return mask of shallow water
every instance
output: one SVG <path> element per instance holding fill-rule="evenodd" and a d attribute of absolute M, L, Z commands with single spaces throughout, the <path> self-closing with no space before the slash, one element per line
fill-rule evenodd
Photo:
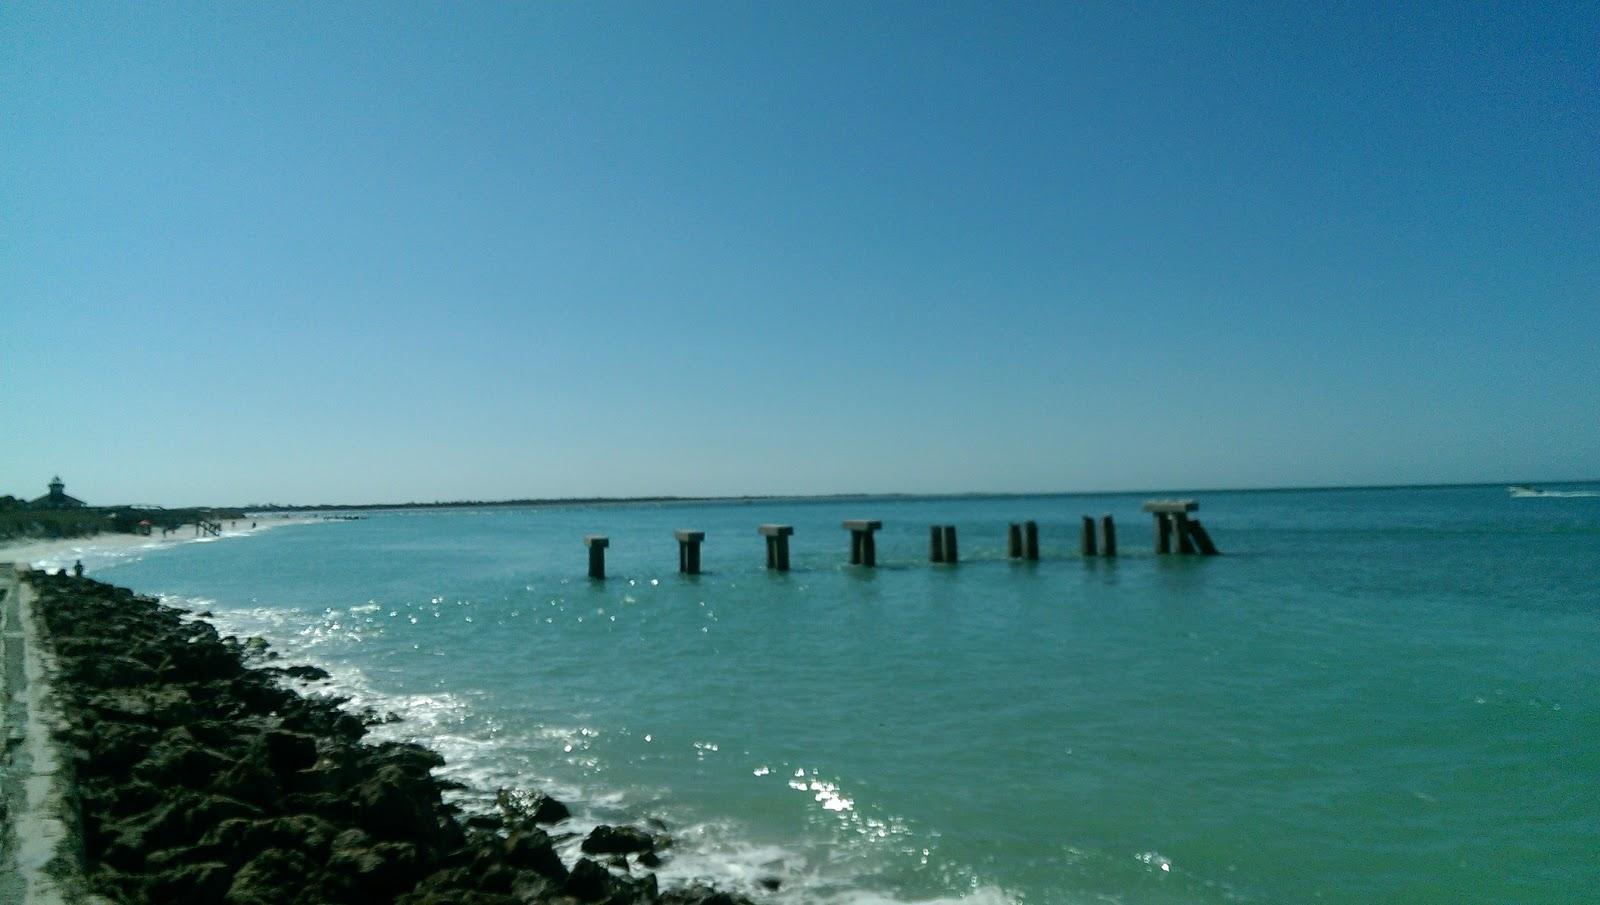
<path fill-rule="evenodd" d="M 166 549 L 84 555 L 95 578 L 200 602 L 227 631 L 265 636 L 288 657 L 329 667 L 341 692 L 405 718 L 381 731 L 440 748 L 470 807 L 500 785 L 542 786 L 580 806 L 581 822 L 662 818 L 679 839 L 667 876 L 699 876 L 754 890 L 764 877 L 782 881 L 771 901 L 1168 902 L 1572 902 L 1593 894 L 1600 843 L 1600 682 L 1600 498 L 1514 498 L 1498 487 L 1201 494 L 1202 516 L 1225 557 L 1153 557 L 1141 496 L 932 499 L 397 512 Z M 1124 555 L 1113 561 L 1077 557 L 1078 517 L 1115 513 Z M 876 571 L 847 567 L 843 518 L 882 518 Z M 793 523 L 793 572 L 767 573 L 755 524 Z M 1029 565 L 1004 559 L 1005 523 L 1038 519 L 1045 560 Z M 964 561 L 954 568 L 926 563 L 928 524 L 956 523 Z M 672 528 L 706 530 L 701 577 L 678 576 Z M 584 533 L 609 534 L 608 581 L 585 579 Z"/>

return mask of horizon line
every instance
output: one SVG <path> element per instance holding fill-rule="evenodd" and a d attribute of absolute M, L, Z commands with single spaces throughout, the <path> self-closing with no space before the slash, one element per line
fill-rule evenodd
<path fill-rule="evenodd" d="M 1544 479 L 1533 481 L 1479 481 L 1422 483 L 1297 485 L 1250 487 L 1141 488 L 1106 490 L 904 492 L 900 491 L 692 495 L 664 494 L 629 496 L 528 497 L 493 500 L 471 500 L 344 503 L 265 503 L 210 507 L 237 509 L 248 512 L 337 509 L 344 510 L 379 509 L 503 507 L 645 503 L 676 503 L 766 501 L 822 501 L 848 499 L 922 499 L 1059 497 L 1074 496 L 1118 496 L 1167 493 L 1265 493 L 1343 490 L 1439 489 L 1520 485 L 1600 483 L 1600 478 L 1582 479 Z"/>

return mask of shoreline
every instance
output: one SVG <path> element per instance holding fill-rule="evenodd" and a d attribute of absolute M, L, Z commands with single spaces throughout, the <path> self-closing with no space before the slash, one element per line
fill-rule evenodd
<path fill-rule="evenodd" d="M 859 501 L 1004 499 L 1080 497 L 1160 496 L 1176 494 L 1269 494 L 1337 491 L 1429 490 L 1508 487 L 1521 484 L 1539 486 L 1600 484 L 1600 477 L 1570 479 L 1449 481 L 1445 482 L 1363 483 L 1320 485 L 1163 487 L 1018 491 L 985 490 L 957 491 L 853 491 L 822 493 L 774 493 L 719 495 L 658 495 L 619 497 L 522 498 L 498 500 L 477 500 L 299 504 L 245 508 L 247 512 L 289 514 L 317 512 L 420 511 L 439 509 L 548 508 L 645 505 L 743 504 L 777 502 L 802 504 Z"/>
<path fill-rule="evenodd" d="M 328 520 L 320 517 L 273 513 L 253 516 L 249 521 L 256 522 L 256 527 L 225 528 L 218 537 L 196 537 L 185 531 L 179 531 L 167 536 L 105 532 L 94 535 L 66 538 L 15 538 L 0 542 L 0 562 L 10 561 L 48 570 L 69 568 L 73 562 L 87 556 L 91 558 L 120 559 L 143 550 L 160 549 L 184 544 L 247 537 L 273 529 L 295 525 L 320 524 Z"/>
<path fill-rule="evenodd" d="M 289 902 L 520 905 L 601 901 L 623 905 L 749 905 L 746 899 L 697 884 L 662 892 L 651 869 L 670 857 L 669 839 L 636 826 L 600 826 L 581 839 L 579 858 L 567 865 L 557 851 L 580 837 L 563 829 L 567 807 L 536 789 L 501 790 L 498 815 L 467 816 L 443 800 L 449 784 L 431 775 L 444 759 L 423 745 L 366 739 L 377 715 L 348 713 L 337 700 L 303 694 L 290 683 L 326 677 L 315 667 L 283 667 L 264 640 L 221 636 L 203 617 L 92 579 L 33 570 L 22 574 L 36 599 L 43 645 L 57 662 L 54 684 L 64 727 L 56 736 L 64 759 L 75 765 L 87 878 L 97 893 L 125 903 L 183 902 L 246 905 Z"/>

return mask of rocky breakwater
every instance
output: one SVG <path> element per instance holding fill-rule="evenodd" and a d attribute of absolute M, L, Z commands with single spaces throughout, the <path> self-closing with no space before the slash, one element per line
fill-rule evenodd
<path fill-rule="evenodd" d="M 95 891 L 117 902 L 204 905 L 358 905 L 395 902 L 404 905 L 501 905 L 600 902 L 616 905 L 748 905 L 748 900 L 703 886 L 661 890 L 649 868 L 660 863 L 660 838 L 635 827 L 600 827 L 583 840 L 577 863 L 565 864 L 553 844 L 568 810 L 539 793 L 510 791 L 500 795 L 500 814 L 463 818 L 442 800 L 443 785 L 430 774 L 443 760 L 421 745 L 363 742 L 370 719 L 341 710 L 337 701 L 303 696 L 283 684 L 286 670 L 248 666 L 247 645 L 152 599 L 91 580 L 34 573 L 30 577 L 59 669 L 55 685 L 69 724 L 60 740 L 72 763 L 81 804 L 86 868 Z"/>

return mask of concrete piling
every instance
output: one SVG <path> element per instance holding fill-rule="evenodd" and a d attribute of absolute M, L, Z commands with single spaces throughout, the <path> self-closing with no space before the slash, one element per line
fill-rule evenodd
<path fill-rule="evenodd" d="M 1116 545 L 1116 532 L 1113 518 L 1110 514 L 1106 514 L 1101 517 L 1102 541 L 1102 547 L 1103 555 L 1107 557 L 1113 557 L 1117 556 Z"/>
<path fill-rule="evenodd" d="M 874 532 L 882 527 L 882 521 L 864 520 L 845 520 L 842 524 L 843 528 L 851 533 L 851 546 L 850 561 L 851 565 L 875 566 L 875 547 Z"/>
<path fill-rule="evenodd" d="M 583 540 L 588 550 L 589 561 L 588 570 L 588 576 L 593 579 L 605 579 L 605 551 L 609 544 L 608 538 L 600 535 L 586 535 Z"/>
<path fill-rule="evenodd" d="M 794 532 L 792 525 L 764 524 L 758 527 L 758 532 L 766 538 L 766 568 L 777 571 L 789 571 L 789 548 L 788 539 Z"/>
<path fill-rule="evenodd" d="M 945 556 L 943 540 L 944 536 L 943 532 L 944 526 L 934 525 L 929 528 L 929 561 L 933 563 L 945 563 Z"/>
<path fill-rule="evenodd" d="M 1039 557 L 1038 527 L 1036 521 L 1030 521 L 1023 522 L 1024 558 L 1030 561 L 1037 561 Z"/>
<path fill-rule="evenodd" d="M 1010 523 L 1008 529 L 1007 551 L 1008 558 L 1017 559 L 1022 557 L 1022 527 L 1020 523 Z"/>
<path fill-rule="evenodd" d="M 942 529 L 945 562 L 952 564 L 959 562 L 956 526 L 952 525 L 944 525 Z"/>
<path fill-rule="evenodd" d="M 1168 516 L 1173 523 L 1173 533 L 1177 542 L 1177 552 L 1182 555 L 1194 555 L 1196 551 L 1189 529 L 1189 520 L 1187 514 L 1183 512 L 1173 512 Z"/>
<path fill-rule="evenodd" d="M 679 552 L 679 572 L 685 574 L 700 574 L 700 545 L 703 541 L 705 536 L 704 532 L 681 529 L 673 531 L 678 544 Z"/>
<path fill-rule="evenodd" d="M 1082 522 L 1080 552 L 1083 557 L 1093 557 L 1098 555 L 1095 523 L 1093 518 L 1089 516 L 1082 516 Z"/>
<path fill-rule="evenodd" d="M 1160 554 L 1172 553 L 1174 540 L 1178 554 L 1193 554 L 1197 552 L 1207 555 L 1216 555 L 1216 548 L 1203 528 L 1198 526 L 1198 520 L 1191 520 L 1188 513 L 1198 510 L 1198 504 L 1192 500 L 1151 500 L 1143 504 L 1143 511 L 1151 513 L 1155 520 L 1155 553 Z"/>

